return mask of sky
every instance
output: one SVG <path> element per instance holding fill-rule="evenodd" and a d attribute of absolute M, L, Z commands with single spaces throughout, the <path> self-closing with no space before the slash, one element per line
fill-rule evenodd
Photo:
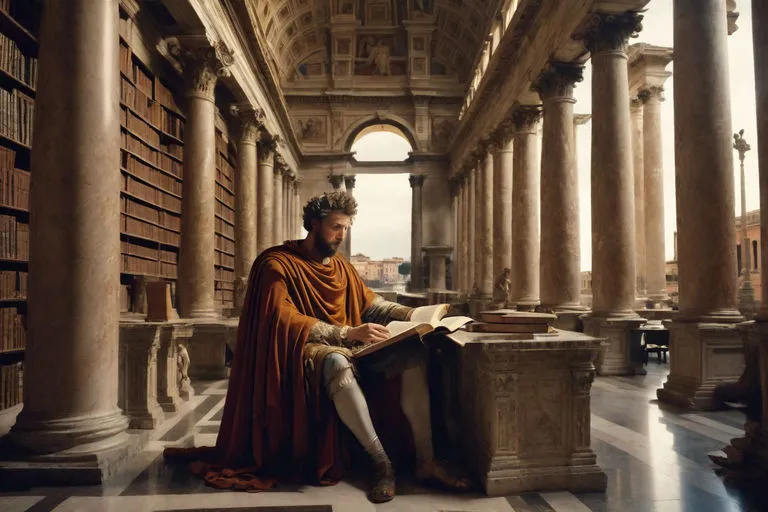
<path fill-rule="evenodd" d="M 352 252 L 361 252 L 375 259 L 396 256 L 410 258 L 410 212 L 411 192 L 406 175 L 357 175 L 355 195 L 360 204 L 352 242 Z M 759 196 L 757 168 L 755 98 L 750 0 L 741 0 L 737 3 L 740 14 L 737 22 L 738 30 L 728 38 L 730 90 L 733 132 L 745 129 L 745 139 L 754 147 L 745 158 L 746 205 L 748 210 L 759 209 Z M 667 260 L 674 257 L 673 239 L 675 230 L 674 137 L 674 62 L 667 67 L 673 73 L 665 85 L 665 101 L 662 105 L 662 138 L 663 142 L 665 243 Z M 580 203 L 581 270 L 591 270 L 591 218 L 590 197 L 591 121 L 579 127 L 577 139 Z M 673 40 L 672 0 L 651 0 L 644 15 L 643 29 L 638 38 L 630 39 L 630 44 L 641 42 L 671 47 Z M 358 140 L 352 148 L 359 160 L 404 160 L 410 148 L 405 140 L 391 133 L 372 133 Z M 584 80 L 577 85 L 575 91 L 577 113 L 591 113 L 591 66 L 588 62 L 584 72 Z M 734 181 L 736 216 L 740 215 L 741 209 L 738 159 L 734 151 Z"/>

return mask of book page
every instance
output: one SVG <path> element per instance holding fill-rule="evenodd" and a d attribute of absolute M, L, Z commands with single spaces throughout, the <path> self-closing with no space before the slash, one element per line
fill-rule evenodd
<path fill-rule="evenodd" d="M 420 324 L 420 322 L 406 321 L 392 321 L 386 325 L 386 326 L 390 333 L 390 339 Z"/>
<path fill-rule="evenodd" d="M 449 309 L 449 304 L 435 304 L 437 305 L 424 306 L 418 307 L 414 309 L 411 315 L 410 321 L 418 323 L 429 323 L 434 325 L 446 315 Z"/>
<path fill-rule="evenodd" d="M 431 324 L 436 328 L 441 326 L 447 329 L 452 332 L 457 330 L 466 324 L 473 321 L 473 319 L 468 317 L 462 316 L 453 316 L 449 317 L 445 317 L 437 323 Z"/>

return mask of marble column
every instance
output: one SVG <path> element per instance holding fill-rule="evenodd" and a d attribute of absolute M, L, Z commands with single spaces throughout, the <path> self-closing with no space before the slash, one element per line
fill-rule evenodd
<path fill-rule="evenodd" d="M 422 226 L 423 218 L 422 189 L 425 178 L 425 175 L 410 175 L 409 182 L 412 189 L 412 208 L 411 231 L 411 291 L 420 291 L 424 288 L 423 279 L 423 272 L 424 268 L 422 254 Z"/>
<path fill-rule="evenodd" d="M 744 319 L 736 309 L 736 278 L 734 192 L 731 113 L 730 108 L 725 4 L 720 0 L 699 0 L 695 4 L 684 0 L 674 0 L 674 38 L 676 78 L 674 82 L 675 115 L 676 190 L 680 299 L 680 311 L 671 326 L 670 374 L 662 389 L 657 391 L 658 399 L 686 407 L 707 408 L 712 406 L 712 390 L 715 385 L 737 380 L 744 364 L 743 345 L 733 324 Z"/>
<path fill-rule="evenodd" d="M 511 117 L 515 127 L 514 140 L 514 149 L 512 197 L 513 210 L 512 215 L 512 287 L 510 302 L 521 310 L 532 310 L 540 303 L 539 286 L 539 171 L 537 149 L 537 139 L 538 123 L 541 116 L 541 108 L 528 106 L 517 108 Z"/>
<path fill-rule="evenodd" d="M 513 165 L 513 140 L 509 123 L 505 122 L 497 130 L 495 137 L 497 145 L 493 157 L 493 217 L 492 221 L 493 227 L 493 267 L 492 276 L 495 281 L 507 268 L 511 269 L 512 254 L 512 225 Z"/>
<path fill-rule="evenodd" d="M 232 54 L 221 42 L 211 47 L 204 36 L 191 36 L 191 38 L 180 38 L 182 60 L 186 82 L 187 118 L 185 122 L 181 228 L 178 269 L 177 292 L 180 316 L 184 318 L 214 318 L 218 316 L 214 303 L 215 253 L 215 152 L 210 149 L 215 147 L 215 117 L 216 109 L 214 91 L 218 75 L 227 75 L 227 67 L 233 63 Z"/>
<path fill-rule="evenodd" d="M 598 14 L 587 40 L 592 57 L 592 97 L 600 100 L 593 102 L 592 123 L 591 194 L 592 200 L 592 280 L 593 300 L 592 313 L 584 321 L 584 333 L 608 339 L 608 348 L 598 366 L 598 371 L 604 375 L 618 375 L 633 374 L 635 369 L 630 358 L 630 333 L 645 321 L 634 312 L 636 286 L 635 263 L 635 223 L 633 155 L 629 92 L 628 88 L 627 41 L 630 36 L 640 30 L 640 15 L 633 13 L 613 16 Z"/>
<path fill-rule="evenodd" d="M 289 232 L 288 226 L 290 218 L 290 213 L 289 190 L 291 178 L 291 173 L 290 169 L 287 169 L 283 175 L 283 206 L 281 228 L 283 241 L 289 239 L 288 230 Z"/>
<path fill-rule="evenodd" d="M 274 245 L 274 230 L 273 211 L 274 207 L 273 200 L 274 188 L 273 181 L 274 157 L 276 146 L 274 138 L 260 141 L 258 148 L 258 198 L 257 202 L 258 212 L 257 241 L 257 251 L 260 253 Z"/>
<path fill-rule="evenodd" d="M 294 217 L 294 221 L 293 236 L 297 239 L 301 238 L 301 231 L 303 223 L 303 204 L 301 204 L 299 189 L 300 185 L 298 178 L 294 181 L 293 194 L 293 198 L 295 210 Z"/>
<path fill-rule="evenodd" d="M 634 188 L 635 247 L 636 251 L 635 257 L 636 265 L 636 306 L 641 308 L 645 307 L 647 289 L 646 282 L 646 268 L 645 213 L 644 159 L 643 102 L 641 98 L 632 98 L 630 102 L 632 161 Z"/>
<path fill-rule="evenodd" d="M 663 152 L 661 113 L 661 103 L 663 99 L 663 90 L 659 84 L 645 89 L 639 93 L 644 102 L 643 123 L 643 132 L 645 207 L 645 262 L 646 292 L 649 299 L 658 302 L 668 299 L 666 288 L 665 222 L 664 215 L 664 201 Z"/>
<path fill-rule="evenodd" d="M 262 111 L 247 107 L 233 106 L 232 111 L 238 116 L 240 123 L 240 133 L 237 149 L 237 166 L 235 174 L 235 238 L 237 242 L 235 248 L 235 286 L 234 307 L 238 312 L 242 307 L 246 287 L 251 267 L 257 256 L 257 179 L 258 172 L 257 141 L 260 136 L 260 129 L 263 116 Z"/>
<path fill-rule="evenodd" d="M 118 3 L 110 0 L 75 0 L 49 3 L 43 11 L 39 54 L 40 78 L 37 90 L 30 209 L 29 303 L 24 374 L 23 407 L 10 434 L 11 441 L 30 454 L 7 466 L 0 461 L 1 479 L 8 482 L 19 480 L 29 482 L 31 474 L 50 485 L 71 484 L 99 484 L 116 471 L 116 467 L 128 456 L 127 420 L 118 407 L 118 347 L 120 248 L 120 116 L 118 28 Z M 37 454 L 44 455 L 44 460 L 35 462 Z M 80 66 L 73 74 L 72 62 Z"/>
<path fill-rule="evenodd" d="M 344 179 L 345 188 L 347 193 L 352 196 L 354 195 L 354 191 L 356 180 L 355 175 L 345 176 Z M 351 226 L 347 233 L 344 242 L 345 248 L 345 252 L 350 258 L 352 254 L 351 247 Z"/>
<path fill-rule="evenodd" d="M 478 230 L 479 240 L 477 247 L 478 252 L 479 284 L 479 291 L 478 298 L 484 301 L 488 300 L 492 297 L 494 280 L 493 269 L 493 255 L 494 251 L 493 228 L 494 191 L 493 185 L 494 163 L 494 156 L 492 152 L 487 151 L 483 162 L 481 163 L 479 180 L 477 210 L 477 217 L 480 223 L 480 229 Z"/>
<path fill-rule="evenodd" d="M 285 219 L 285 215 L 283 207 L 283 179 L 286 171 L 283 160 L 276 154 L 275 163 L 273 170 L 274 173 L 273 178 L 273 225 L 274 232 L 273 245 L 281 245 L 284 241 L 284 237 L 283 224 Z"/>
<path fill-rule="evenodd" d="M 475 242 L 477 238 L 477 229 L 475 225 L 475 220 L 477 217 L 477 195 L 477 166 L 475 162 L 467 170 L 467 194 L 469 206 L 467 210 L 467 216 L 465 220 L 466 226 L 465 232 L 469 235 L 466 240 L 467 248 L 467 290 L 470 296 L 476 295 L 478 287 L 475 271 L 477 267 L 477 258 Z"/>
<path fill-rule="evenodd" d="M 463 210 L 461 220 L 463 237 L 461 242 L 462 254 L 462 274 L 463 290 L 468 296 L 473 292 L 472 284 L 473 285 L 472 271 L 474 248 L 474 231 L 470 222 L 473 214 L 473 205 L 474 203 L 471 177 L 472 173 L 471 169 L 463 168 L 462 173 Z"/>
<path fill-rule="evenodd" d="M 541 197 L 540 291 L 542 308 L 560 313 L 585 310 L 580 304 L 580 254 L 578 176 L 575 159 L 573 122 L 574 84 L 582 79 L 582 66 L 564 63 L 551 63 L 548 69 L 541 74 L 534 85 L 543 100 L 543 122 L 541 174 Z"/>

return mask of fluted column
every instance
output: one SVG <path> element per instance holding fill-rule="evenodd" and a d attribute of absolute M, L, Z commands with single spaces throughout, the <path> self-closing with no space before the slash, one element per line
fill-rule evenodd
<path fill-rule="evenodd" d="M 583 309 L 580 305 L 580 255 L 578 177 L 575 161 L 573 119 L 573 85 L 582 79 L 582 66 L 562 63 L 553 63 L 538 79 L 535 86 L 543 101 L 543 124 L 541 177 L 541 198 L 540 290 L 542 307 L 558 311 Z"/>
<path fill-rule="evenodd" d="M 665 241 L 663 155 L 661 112 L 661 103 L 664 99 L 662 86 L 652 86 L 639 93 L 644 102 L 643 125 L 644 176 L 645 198 L 645 270 L 647 295 L 650 300 L 659 301 L 667 300 L 666 281 L 666 266 Z"/>
<path fill-rule="evenodd" d="M 514 112 L 512 119 L 515 127 L 514 140 L 512 219 L 512 288 L 510 300 L 519 310 L 530 310 L 539 304 L 539 264 L 539 171 L 537 149 L 537 133 L 538 123 L 541 116 L 541 109 L 537 107 L 521 107 Z"/>
<path fill-rule="evenodd" d="M 267 139 L 260 143 L 258 149 L 258 199 L 257 203 L 258 211 L 257 242 L 257 246 L 258 254 L 274 245 L 274 228 L 273 213 L 274 205 L 273 201 L 274 189 L 273 180 L 274 182 L 274 159 L 276 144 L 274 139 Z"/>
<path fill-rule="evenodd" d="M 478 210 L 477 215 L 479 222 L 479 244 L 477 245 L 479 274 L 479 297 L 483 299 L 491 298 L 493 290 L 493 253 L 494 249 L 493 238 L 493 218 L 494 196 L 493 184 L 494 164 L 494 155 L 490 152 L 486 152 L 484 160 L 480 163 L 480 171 L 478 193 Z"/>
<path fill-rule="evenodd" d="M 120 248 L 120 134 L 118 23 L 118 3 L 110 0 L 74 0 L 66 2 L 50 2 L 43 11 L 39 55 L 40 79 L 37 91 L 34 130 L 35 150 L 32 157 L 32 170 L 27 341 L 24 366 L 24 406 L 11 432 L 11 441 L 33 454 L 47 454 L 45 468 L 29 468 L 50 485 L 74 481 L 91 484 L 101 483 L 125 455 L 127 420 L 118 407 L 118 347 Z M 14 467 L 3 467 L 3 478 L 10 482 Z M 73 72 L 72 62 L 78 62 L 77 72 Z M 29 482 L 26 473 L 16 476 Z"/>
<path fill-rule="evenodd" d="M 353 196 L 356 180 L 355 175 L 349 176 L 344 176 L 344 183 L 347 194 Z M 351 249 L 351 226 L 344 240 L 345 252 L 350 258 L 352 254 Z"/>
<path fill-rule="evenodd" d="M 192 36 L 194 40 L 181 48 L 186 83 L 187 115 L 185 130 L 182 195 L 181 235 L 180 241 L 177 289 L 180 316 L 184 318 L 209 318 L 218 316 L 214 304 L 215 254 L 215 152 L 211 150 L 215 145 L 215 115 L 214 90 L 218 76 L 227 74 L 226 68 L 232 63 L 232 55 L 221 42 L 210 48 L 205 37 Z M 182 45 L 188 40 L 184 38 Z"/>
<path fill-rule="evenodd" d="M 273 168 L 273 202 L 273 224 L 274 234 L 273 245 L 281 245 L 284 241 L 284 233 L 282 228 L 285 217 L 283 209 L 283 178 L 285 171 L 284 163 L 278 154 L 275 158 L 275 164 Z"/>
<path fill-rule="evenodd" d="M 744 319 L 736 309 L 736 277 L 734 194 L 731 115 L 729 89 L 725 3 L 720 0 L 700 0 L 694 3 L 683 0 L 674 0 L 674 18 L 675 78 L 674 82 L 676 182 L 680 311 L 670 327 L 670 372 L 663 388 L 657 391 L 658 399 L 687 407 L 708 408 L 712 406 L 712 389 L 719 384 L 737 380 L 741 372 L 738 352 L 744 348 L 734 324 Z"/>
<path fill-rule="evenodd" d="M 507 268 L 511 269 L 512 233 L 513 157 L 513 141 L 509 123 L 503 123 L 495 134 L 495 152 L 493 156 L 493 230 L 493 267 L 492 276 L 495 281 Z"/>
<path fill-rule="evenodd" d="M 240 123 L 240 133 L 237 150 L 237 168 L 235 174 L 235 238 L 237 242 L 235 246 L 235 287 L 234 306 L 236 310 L 241 309 L 250 269 L 257 256 L 257 181 L 258 170 L 257 144 L 260 134 L 261 121 L 264 114 L 259 110 L 247 107 L 233 106 L 232 111 L 238 116 Z"/>
<path fill-rule="evenodd" d="M 634 193 L 635 243 L 636 253 L 635 257 L 636 263 L 636 301 L 644 306 L 647 291 L 646 280 L 646 253 L 645 230 L 646 226 L 645 211 L 645 178 L 644 160 L 643 103 L 641 98 L 632 98 L 630 102 L 632 156 L 632 163 L 634 182 Z"/>
<path fill-rule="evenodd" d="M 423 274 L 422 241 L 422 226 L 423 218 L 422 189 L 425 177 L 422 175 L 410 175 L 409 182 L 412 189 L 411 250 L 411 291 L 419 291 L 423 289 Z"/>

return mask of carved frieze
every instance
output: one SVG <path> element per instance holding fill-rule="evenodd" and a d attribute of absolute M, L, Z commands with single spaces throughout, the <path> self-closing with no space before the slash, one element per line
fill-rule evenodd
<path fill-rule="evenodd" d="M 328 120 L 326 116 L 312 116 L 310 117 L 299 117 L 295 118 L 295 126 L 297 136 L 302 144 L 327 144 L 327 132 Z"/>

